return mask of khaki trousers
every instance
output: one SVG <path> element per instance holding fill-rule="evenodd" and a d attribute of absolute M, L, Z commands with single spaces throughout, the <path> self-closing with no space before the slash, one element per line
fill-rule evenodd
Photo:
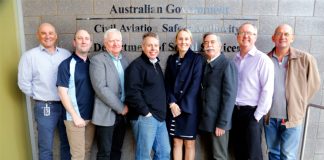
<path fill-rule="evenodd" d="M 86 120 L 86 126 L 81 128 L 76 127 L 73 122 L 74 121 L 70 121 L 64 120 L 64 125 L 65 123 L 67 135 L 70 147 L 71 157 L 72 155 L 71 160 L 90 160 L 90 154 L 94 137 L 95 130 L 95 126 L 92 124 L 90 120 Z"/>

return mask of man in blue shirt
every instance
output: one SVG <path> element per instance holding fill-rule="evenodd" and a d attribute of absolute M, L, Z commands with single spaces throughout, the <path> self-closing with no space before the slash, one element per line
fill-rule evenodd
<path fill-rule="evenodd" d="M 35 101 L 34 114 L 37 125 L 38 134 L 38 138 L 39 160 L 53 160 L 53 155 L 52 150 L 53 148 L 54 132 L 57 126 L 58 127 L 61 142 L 60 149 L 61 160 L 70 160 L 70 155 L 68 141 L 66 136 L 65 125 L 64 127 L 62 116 L 63 108 L 58 95 L 56 86 L 57 70 L 60 63 L 72 54 L 66 50 L 58 47 L 56 47 L 57 35 L 54 26 L 48 23 L 42 23 L 37 30 L 37 37 L 40 43 L 39 46 L 29 50 L 23 54 L 19 62 L 18 81 L 19 88 L 28 96 L 32 97 Z"/>
<path fill-rule="evenodd" d="M 75 53 L 60 64 L 58 70 L 57 83 L 59 96 L 66 111 L 66 113 L 64 116 L 64 122 L 66 129 L 71 150 L 72 159 L 85 160 L 83 159 L 90 160 L 90 155 L 95 129 L 94 125 L 90 121 L 92 117 L 94 98 L 94 92 L 91 83 L 89 73 L 89 66 L 90 62 L 88 58 L 89 51 L 91 47 L 92 43 L 90 35 L 86 30 L 80 30 L 76 32 L 74 39 L 73 44 L 75 48 Z"/>

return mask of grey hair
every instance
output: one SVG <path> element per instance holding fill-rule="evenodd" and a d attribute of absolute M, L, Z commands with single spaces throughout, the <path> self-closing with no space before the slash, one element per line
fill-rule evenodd
<path fill-rule="evenodd" d="M 241 25 L 240 26 L 238 29 L 239 32 L 243 26 L 247 25 L 251 25 L 255 31 L 256 33 L 255 32 L 256 36 L 258 34 L 258 30 L 256 26 L 253 24 L 249 22 L 246 22 Z"/>
<path fill-rule="evenodd" d="M 119 33 L 121 36 L 121 32 L 117 29 L 113 28 L 109 29 L 104 33 L 104 39 L 107 39 L 109 34 L 110 33 L 114 33 L 112 32 Z"/>

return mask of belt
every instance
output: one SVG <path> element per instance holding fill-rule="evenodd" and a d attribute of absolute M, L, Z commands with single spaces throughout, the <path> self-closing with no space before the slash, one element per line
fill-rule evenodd
<path fill-rule="evenodd" d="M 270 119 L 273 119 L 277 121 L 278 122 L 282 122 L 280 123 L 284 125 L 288 120 L 289 119 L 279 118 L 271 118 L 270 116 Z"/>
<path fill-rule="evenodd" d="M 37 103 L 41 103 L 50 104 L 61 104 L 61 101 L 47 101 L 37 100 L 33 100 Z"/>
<path fill-rule="evenodd" d="M 234 105 L 236 109 L 241 110 L 242 109 L 246 109 L 251 110 L 249 109 L 254 109 L 258 106 L 243 105 Z"/>

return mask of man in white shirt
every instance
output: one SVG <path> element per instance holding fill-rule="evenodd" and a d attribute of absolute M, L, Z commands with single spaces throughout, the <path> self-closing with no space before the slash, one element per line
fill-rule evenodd
<path fill-rule="evenodd" d="M 267 114 L 271 106 L 274 83 L 274 69 L 273 64 L 269 57 L 254 46 L 257 38 L 257 28 L 250 23 L 244 23 L 239 28 L 237 39 L 240 47 L 240 51 L 233 60 L 236 65 L 238 70 L 238 87 L 236 100 L 233 115 L 233 124 L 231 136 L 234 143 L 234 153 L 237 160 L 243 159 L 244 160 L 250 159 L 251 160 L 258 160 L 262 159 L 261 138 L 262 125 L 263 121 L 263 116 Z"/>

